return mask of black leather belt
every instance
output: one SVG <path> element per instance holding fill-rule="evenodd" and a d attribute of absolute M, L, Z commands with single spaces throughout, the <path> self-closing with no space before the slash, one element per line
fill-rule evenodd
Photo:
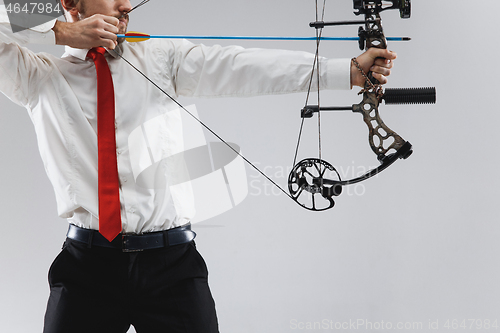
<path fill-rule="evenodd" d="M 132 235 L 126 234 L 119 234 L 111 243 L 96 230 L 86 229 L 70 224 L 67 236 L 69 239 L 88 244 L 89 247 L 96 246 L 109 248 L 120 249 L 124 252 L 134 252 L 182 244 L 190 242 L 195 239 L 196 233 L 191 230 L 191 225 L 189 224 L 180 227 L 174 228 L 164 231 Z"/>

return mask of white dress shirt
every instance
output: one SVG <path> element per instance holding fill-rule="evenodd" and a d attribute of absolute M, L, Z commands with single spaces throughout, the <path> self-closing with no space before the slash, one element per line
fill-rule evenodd
<path fill-rule="evenodd" d="M 10 30 L 4 6 L 0 6 L 0 91 L 13 101 L 27 109 L 35 128 L 40 152 L 47 174 L 54 188 L 59 216 L 80 227 L 98 230 L 97 161 L 96 70 L 92 60 L 86 58 L 87 50 L 66 47 L 66 53 L 60 58 L 44 53 L 34 53 L 19 45 L 32 42 L 54 44 L 53 21 L 43 25 L 14 34 Z M 194 215 L 192 192 L 188 183 L 172 186 L 178 172 L 182 172 L 182 164 L 174 166 L 165 163 L 157 165 L 155 173 L 148 176 L 154 185 L 146 186 L 137 182 L 136 152 L 142 148 L 144 154 L 151 154 L 151 147 L 155 146 L 154 151 L 162 155 L 157 161 L 183 151 L 182 125 L 174 103 L 123 60 L 109 51 L 106 56 L 113 78 L 116 106 L 116 139 L 123 231 L 127 233 L 139 233 L 163 230 L 182 225 L 190 221 Z M 150 40 L 142 43 L 124 43 L 120 48 L 123 56 L 174 98 L 180 95 L 197 97 L 214 96 L 249 96 L 306 91 L 313 62 L 313 54 L 280 50 L 246 49 L 236 46 L 229 47 L 196 45 L 186 40 Z M 333 60 L 321 59 L 321 89 L 350 89 L 350 59 Z M 148 133 L 148 144 L 139 144 L 130 137 L 139 130 Z M 164 125 L 149 133 L 158 118 Z"/>

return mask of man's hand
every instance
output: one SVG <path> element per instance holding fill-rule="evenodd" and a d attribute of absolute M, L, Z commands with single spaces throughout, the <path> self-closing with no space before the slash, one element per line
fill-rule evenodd
<path fill-rule="evenodd" d="M 56 36 L 56 44 L 61 45 L 67 45 L 75 48 L 84 49 L 88 49 L 101 46 L 110 49 L 114 49 L 117 44 L 117 37 L 119 20 L 114 17 L 97 14 L 73 23 L 69 23 L 57 21 L 53 29 Z"/>
<path fill-rule="evenodd" d="M 378 80 L 381 84 L 385 84 L 388 81 L 386 77 L 391 74 L 391 69 L 393 66 L 393 60 L 395 60 L 397 56 L 395 53 L 386 49 L 381 49 L 372 47 L 356 58 L 366 75 L 369 71 L 373 71 L 373 77 Z M 366 79 L 362 76 L 360 72 L 353 63 L 351 66 L 351 87 L 355 85 L 357 86 L 364 87 Z"/>

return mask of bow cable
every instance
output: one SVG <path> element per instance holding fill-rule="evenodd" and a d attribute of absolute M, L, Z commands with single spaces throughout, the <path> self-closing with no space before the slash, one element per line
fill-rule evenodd
<path fill-rule="evenodd" d="M 322 38 L 323 27 L 321 27 L 316 29 L 316 49 L 313 63 L 307 91 L 305 103 L 305 107 L 308 105 L 314 79 L 314 74 L 317 73 L 317 98 L 318 108 L 320 105 L 320 72 L 319 49 Z M 296 165 L 297 159 L 305 118 L 302 118 L 299 131 L 295 152 L 293 163 L 292 165 Z M 326 0 L 323 0 L 323 7 L 321 13 L 321 20 L 320 18 L 318 4 L 318 0 L 315 0 L 316 18 L 316 22 L 324 21 L 324 18 L 326 6 Z M 320 160 L 322 155 L 321 142 L 321 114 L 322 113 L 318 112 L 318 152 L 319 158 Z"/>
<path fill-rule="evenodd" d="M 119 53 L 114 50 L 108 50 L 112 51 L 129 65 L 140 74 L 148 81 L 158 89 L 178 106 L 188 114 L 201 125 L 224 144 L 240 157 L 248 164 L 277 188 L 288 197 L 294 201 L 295 201 L 293 197 L 274 181 L 262 171 L 243 155 L 239 152 L 201 120 L 188 110 L 179 102 L 169 94 L 134 65 L 125 58 Z M 151 0 L 143 0 L 129 11 L 125 14 L 127 15 L 131 12 L 137 8 L 149 2 Z"/>
<path fill-rule="evenodd" d="M 320 106 L 320 72 L 319 51 L 320 43 L 323 30 L 322 27 L 319 32 L 319 34 L 317 31 L 317 38 L 316 59 L 316 63 L 317 69 L 316 67 L 317 77 L 317 96 L 318 106 Z M 318 113 L 318 153 L 319 157 L 317 157 L 321 160 L 322 159 L 321 138 L 321 117 Z M 326 6 L 326 0 L 323 1 L 323 6 L 321 18 L 321 21 L 324 21 L 325 10 Z M 316 1 L 316 9 L 317 7 L 317 0 Z"/>
<path fill-rule="evenodd" d="M 120 54 L 114 50 L 108 50 L 112 51 L 122 59 L 158 89 L 178 106 L 188 114 L 207 130 L 229 148 L 236 154 L 240 157 L 248 164 L 276 187 L 288 197 L 295 201 L 292 196 L 262 171 L 243 155 L 239 152 L 220 136 L 201 120 L 188 110 L 179 102 L 169 94 L 140 70 Z"/>

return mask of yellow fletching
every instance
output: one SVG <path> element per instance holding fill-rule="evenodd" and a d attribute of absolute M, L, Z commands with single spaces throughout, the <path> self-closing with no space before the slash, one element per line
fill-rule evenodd
<path fill-rule="evenodd" d="M 129 42 L 138 42 L 145 41 L 150 39 L 150 37 L 149 35 L 144 33 L 131 31 L 132 32 L 127 32 L 125 36 L 125 40 Z"/>

